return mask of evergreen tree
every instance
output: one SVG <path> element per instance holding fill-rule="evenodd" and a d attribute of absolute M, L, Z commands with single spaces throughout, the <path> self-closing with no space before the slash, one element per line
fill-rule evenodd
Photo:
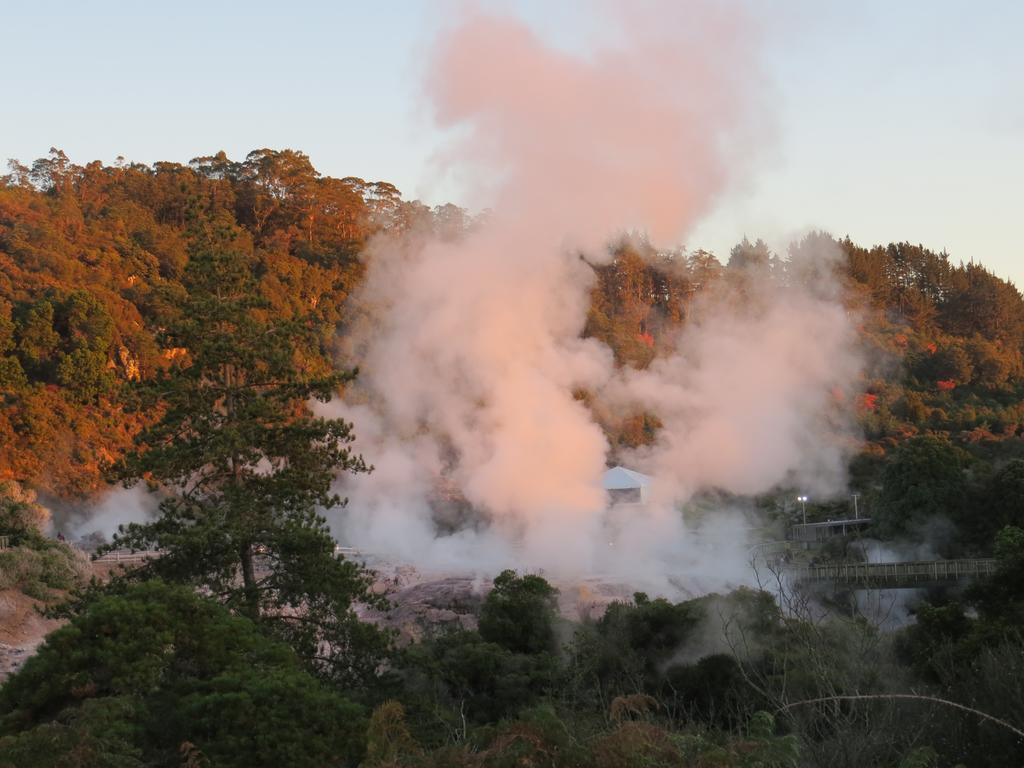
<path fill-rule="evenodd" d="M 1015 459 L 1003 466 L 992 478 L 989 485 L 987 502 L 989 527 L 994 530 L 1009 526 L 1024 527 L 1024 459 Z"/>
<path fill-rule="evenodd" d="M 966 470 L 970 460 L 969 454 L 946 441 L 933 436 L 921 436 L 908 441 L 898 448 L 882 473 L 882 487 L 879 494 L 876 521 L 879 531 L 885 536 L 896 536 L 914 532 L 934 517 L 943 516 L 957 523 L 963 518 L 969 490 Z"/>
<path fill-rule="evenodd" d="M 479 624 L 480 635 L 486 641 L 495 643 L 516 653 L 533 654 L 555 651 L 556 646 L 555 622 L 557 615 L 557 591 L 542 577 L 530 574 L 519 576 L 512 570 L 505 570 L 494 579 L 494 585 L 482 607 Z"/>
<path fill-rule="evenodd" d="M 167 319 L 162 346 L 186 351 L 176 367 L 147 386 L 143 393 L 163 417 L 139 436 L 137 449 L 118 467 L 127 486 L 144 478 L 165 492 L 157 521 L 130 525 L 117 536 L 112 546 L 162 550 L 163 554 L 129 576 L 135 579 L 154 577 L 201 586 L 288 643 L 317 670 L 352 685 L 372 674 L 384 646 L 383 635 L 357 619 L 352 605 L 371 601 L 368 574 L 359 566 L 336 555 L 324 518 L 317 512 L 343 503 L 330 489 L 336 471 L 367 472 L 363 459 L 351 451 L 352 427 L 343 420 L 314 417 L 307 404 L 313 399 L 326 402 L 340 384 L 354 376 L 318 369 L 308 351 L 318 343 L 320 330 L 314 316 L 282 320 L 268 312 L 259 295 L 250 243 L 225 217 L 198 234 L 184 278 L 187 293 Z"/>
<path fill-rule="evenodd" d="M 0 768 L 68 766 L 122 768 L 141 766 L 201 765 L 254 768 L 355 765 L 363 750 L 365 723 L 362 709 L 303 670 L 291 649 L 261 634 L 251 621 L 227 613 L 222 606 L 186 587 L 150 581 L 141 584 L 119 585 L 101 595 L 67 625 L 52 633 L 37 654 L 0 689 Z"/>
<path fill-rule="evenodd" d="M 61 340 L 59 335 L 54 329 L 54 307 L 50 301 L 42 299 L 30 307 L 22 320 L 18 350 L 24 363 L 28 365 L 32 371 L 36 371 L 46 375 L 53 360 Z"/>

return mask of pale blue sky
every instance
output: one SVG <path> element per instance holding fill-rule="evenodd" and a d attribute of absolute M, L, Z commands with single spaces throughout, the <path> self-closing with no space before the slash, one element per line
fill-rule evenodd
<path fill-rule="evenodd" d="M 434 203 L 448 199 L 472 207 L 455 186 L 435 180 L 430 160 L 442 139 L 431 128 L 420 94 L 422 67 L 433 32 L 458 6 L 444 1 L 338 2 L 294 0 L 290 2 L 19 2 L 0 0 L 4 29 L 0 60 L 5 83 L 0 101 L 0 156 L 29 161 L 58 145 L 77 163 L 122 156 L 136 161 L 185 160 L 222 149 L 237 159 L 256 147 L 297 148 L 307 152 L 322 173 L 393 181 L 408 196 Z M 1024 3 L 1010 0 L 972 3 L 917 0 L 826 3 L 798 0 L 783 3 L 747 1 L 765 28 L 765 58 L 771 123 L 761 152 L 687 245 L 710 247 L 722 256 L 741 235 L 763 236 L 778 247 L 792 234 L 817 226 L 866 244 L 906 239 L 949 251 L 954 260 L 977 260 L 1024 287 L 1024 251 L 1020 231 L 1024 178 Z M 581 45 L 580 29 L 594 27 L 596 17 L 587 1 L 491 0 L 527 18 L 543 35 L 565 46 Z"/>

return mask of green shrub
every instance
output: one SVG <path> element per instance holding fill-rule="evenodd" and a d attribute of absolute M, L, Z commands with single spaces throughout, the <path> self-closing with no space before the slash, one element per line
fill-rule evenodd
<path fill-rule="evenodd" d="M 0 535 L 8 536 L 10 545 L 18 545 L 27 540 L 42 540 L 42 532 L 49 522 L 49 511 L 44 507 L 36 503 L 35 493 L 14 481 L 0 481 Z"/>
<path fill-rule="evenodd" d="M 361 708 L 305 671 L 291 648 L 264 636 L 253 622 L 230 614 L 224 607 L 186 587 L 150 581 L 98 591 L 69 623 L 50 634 L 39 650 L 0 690 L 0 768 L 7 754 L 26 755 L 34 746 L 50 745 L 38 765 L 96 766 L 181 765 L 179 757 L 221 768 L 314 768 L 357 764 L 365 751 L 366 721 Z M 74 762 L 83 751 L 89 758 Z"/>
<path fill-rule="evenodd" d="M 42 539 L 28 544 L 0 551 L 0 589 L 17 589 L 32 598 L 45 601 L 53 597 L 52 590 L 67 591 L 84 582 L 88 572 L 88 563 L 84 556 L 65 544 Z"/>
<path fill-rule="evenodd" d="M 532 654 L 551 652 L 556 649 L 555 622 L 557 615 L 556 590 L 544 578 L 534 575 L 518 576 L 514 570 L 504 570 L 494 581 L 494 588 L 487 596 L 482 607 L 479 623 L 479 634 L 485 641 L 497 644 L 515 653 Z"/>

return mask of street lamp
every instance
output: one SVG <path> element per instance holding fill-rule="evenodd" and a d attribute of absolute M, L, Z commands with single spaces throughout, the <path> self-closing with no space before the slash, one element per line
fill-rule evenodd
<path fill-rule="evenodd" d="M 797 497 L 797 501 L 801 502 L 803 524 L 806 525 L 806 504 L 809 498 L 805 495 L 801 495 Z"/>

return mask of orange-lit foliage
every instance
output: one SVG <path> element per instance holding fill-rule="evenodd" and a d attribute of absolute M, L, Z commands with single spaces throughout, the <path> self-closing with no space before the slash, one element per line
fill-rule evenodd
<path fill-rule="evenodd" d="M 362 246 L 375 233 L 428 229 L 453 238 L 472 224 L 469 215 L 452 205 L 432 209 L 405 201 L 391 184 L 322 176 L 301 151 L 259 149 L 238 162 L 221 153 L 182 163 L 76 165 L 58 150 L 26 167 L 15 163 L 0 181 L 0 478 L 17 478 L 57 496 L 85 494 L 102 486 L 103 465 L 117 459 L 149 415 L 126 409 L 126 384 L 182 362 L 183 350 L 164 349 L 158 336 L 161 320 L 182 297 L 184 273 L 195 233 L 222 223 L 234 228 L 259 267 L 261 295 L 272 313 L 324 323 L 323 345 L 302 361 L 308 367 L 332 365 L 334 347 L 331 330 L 346 325 L 345 301 L 363 278 Z M 1024 301 L 1015 287 L 976 264 L 955 267 L 948 256 L 906 242 L 866 248 L 814 232 L 791 249 L 790 259 L 812 258 L 824 248 L 842 254 L 840 274 L 859 334 L 881 354 L 870 356 L 865 378 L 847 386 L 881 392 L 885 403 L 900 403 L 911 390 L 925 401 L 893 414 L 871 395 L 853 400 L 870 440 L 899 439 L 909 422 L 917 430 L 960 432 L 987 422 L 1011 426 L 1024 423 L 1018 392 L 1024 379 Z M 680 338 L 678 332 L 708 293 L 735 294 L 733 282 L 748 290 L 761 281 L 787 281 L 789 272 L 773 268 L 775 257 L 747 243 L 729 268 L 708 251 L 663 251 L 636 237 L 613 244 L 611 261 L 597 264 L 585 335 L 607 344 L 619 365 L 644 368 Z M 657 428 L 656 415 L 597 414 L 613 447 L 649 443 Z M 927 402 L 954 389 L 976 391 L 992 399 L 979 403 Z"/>
<path fill-rule="evenodd" d="M 879 396 L 877 394 L 869 393 L 863 393 L 859 396 L 858 403 L 858 407 L 861 411 L 872 412 L 876 411 Z"/>
<path fill-rule="evenodd" d="M 404 201 L 390 184 L 322 177 L 300 151 L 256 150 L 243 161 L 232 161 L 223 154 L 181 163 L 76 166 L 58 149 L 28 167 L 13 163 L 10 174 L 0 179 L 0 477 L 16 477 L 57 496 L 83 495 L 102 486 L 103 467 L 120 457 L 132 436 L 152 414 L 126 411 L 123 403 L 129 381 L 149 378 L 174 363 L 179 350 L 163 350 L 157 333 L 185 290 L 182 281 L 195 236 L 214 227 L 236 227 L 238 245 L 252 253 L 260 275 L 260 290 L 272 313 L 291 318 L 306 317 L 329 330 L 342 320 L 341 304 L 362 276 L 359 252 L 368 237 L 380 229 L 401 230 L 417 222 L 428 226 L 432 211 Z M 331 334 L 325 333 L 322 348 L 303 363 L 311 367 L 332 365 Z"/>
<path fill-rule="evenodd" d="M 713 258 L 697 254 L 687 257 L 677 253 L 663 253 L 644 243 L 629 243 L 618 246 L 612 263 L 594 267 L 597 278 L 591 297 L 591 305 L 584 335 L 599 339 L 610 347 L 619 363 L 641 368 L 651 362 L 656 339 L 666 339 L 666 332 L 681 325 L 686 315 L 688 298 L 692 293 L 698 280 L 712 282 L 721 266 Z"/>

